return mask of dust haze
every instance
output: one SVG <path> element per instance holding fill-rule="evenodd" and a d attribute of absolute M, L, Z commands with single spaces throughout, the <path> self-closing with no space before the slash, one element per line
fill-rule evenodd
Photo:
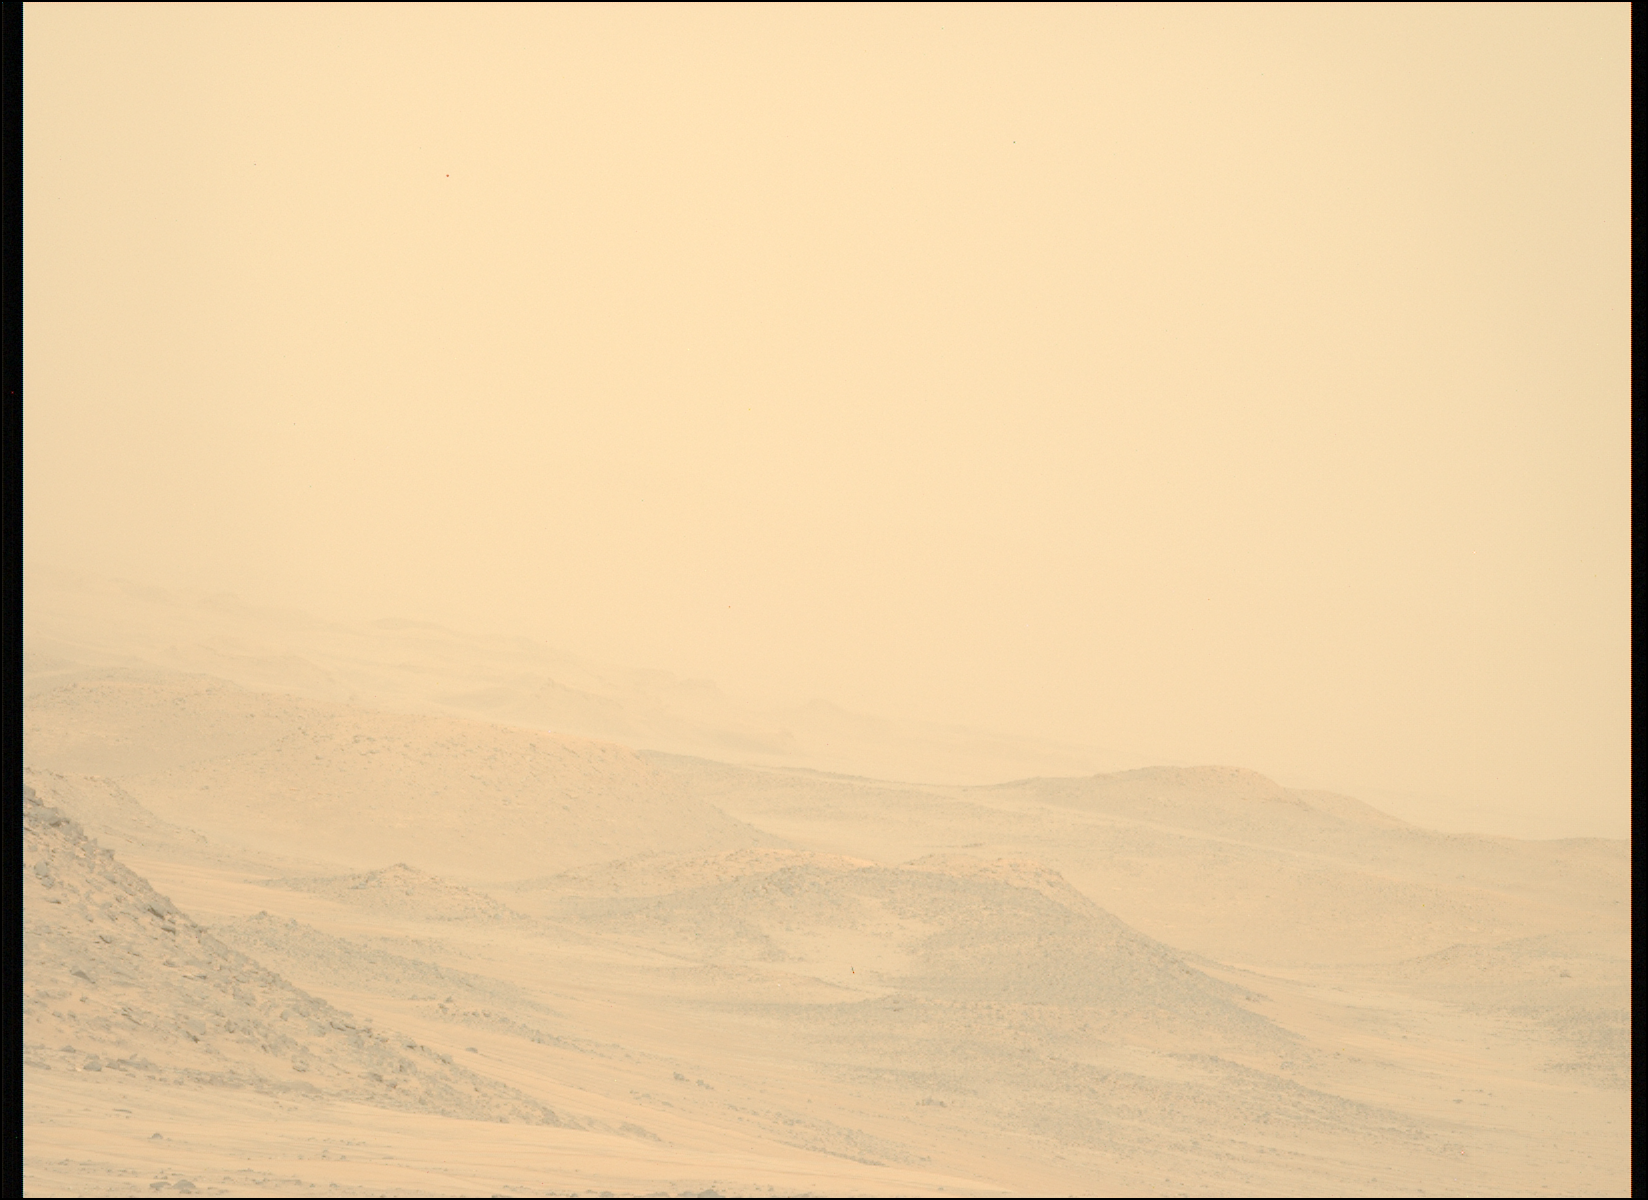
<path fill-rule="evenodd" d="M 676 6 L 28 4 L 25 9 L 25 1171 L 29 1194 L 1621 1194 L 1629 1188 L 1629 6 Z"/>

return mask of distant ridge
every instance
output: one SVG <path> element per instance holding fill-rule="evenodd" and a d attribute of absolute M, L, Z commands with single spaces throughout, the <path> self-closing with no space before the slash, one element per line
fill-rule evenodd
<path fill-rule="evenodd" d="M 995 785 L 989 792 L 1022 794 L 1068 807 L 1173 824 L 1187 822 L 1198 827 L 1210 825 L 1231 831 L 1241 827 L 1259 828 L 1291 823 L 1283 814 L 1294 813 L 1292 821 L 1327 818 L 1335 822 L 1368 825 L 1390 830 L 1415 828 L 1359 800 L 1329 792 L 1290 789 L 1255 771 L 1239 767 L 1206 765 L 1188 767 L 1162 766 L 1077 777 L 1039 777 Z"/>

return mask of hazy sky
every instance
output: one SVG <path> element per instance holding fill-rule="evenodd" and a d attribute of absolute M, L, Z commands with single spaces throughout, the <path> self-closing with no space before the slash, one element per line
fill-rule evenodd
<path fill-rule="evenodd" d="M 1432 792 L 1623 835 L 1628 804 L 1629 5 L 936 6 L 75 5 L 26 5 L 26 521 L 28 558 L 346 616 L 402 615 L 529 634 L 598 659 L 710 676 L 730 689 L 1115 746 L 1148 758 L 1247 765 L 1294 784 Z"/>

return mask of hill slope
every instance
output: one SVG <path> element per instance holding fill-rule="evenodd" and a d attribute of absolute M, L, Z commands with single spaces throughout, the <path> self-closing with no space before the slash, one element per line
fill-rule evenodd
<path fill-rule="evenodd" d="M 123 1071 L 146 1077 L 355 1101 L 382 1107 L 476 1119 L 564 1124 L 553 1111 L 517 1091 L 455 1065 L 437 1051 L 359 1020 L 300 990 L 200 927 L 88 836 L 74 820 L 43 804 L 29 788 L 24 795 L 25 907 L 24 1027 L 27 1062 L 33 1068 L 61 1071 Z"/>

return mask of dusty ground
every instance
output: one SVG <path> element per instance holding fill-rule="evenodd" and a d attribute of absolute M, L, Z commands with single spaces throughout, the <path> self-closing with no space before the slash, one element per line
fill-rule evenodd
<path fill-rule="evenodd" d="M 921 786 L 660 754 L 526 728 L 241 687 L 195 674 L 36 660 L 26 708 L 26 1182 L 30 1194 L 1334 1194 L 1626 1194 L 1629 1189 L 1629 866 L 1623 841 L 1528 842 L 1426 832 L 1343 797 L 1290 791 L 1248 771 L 1168 769 L 987 787 Z"/>

